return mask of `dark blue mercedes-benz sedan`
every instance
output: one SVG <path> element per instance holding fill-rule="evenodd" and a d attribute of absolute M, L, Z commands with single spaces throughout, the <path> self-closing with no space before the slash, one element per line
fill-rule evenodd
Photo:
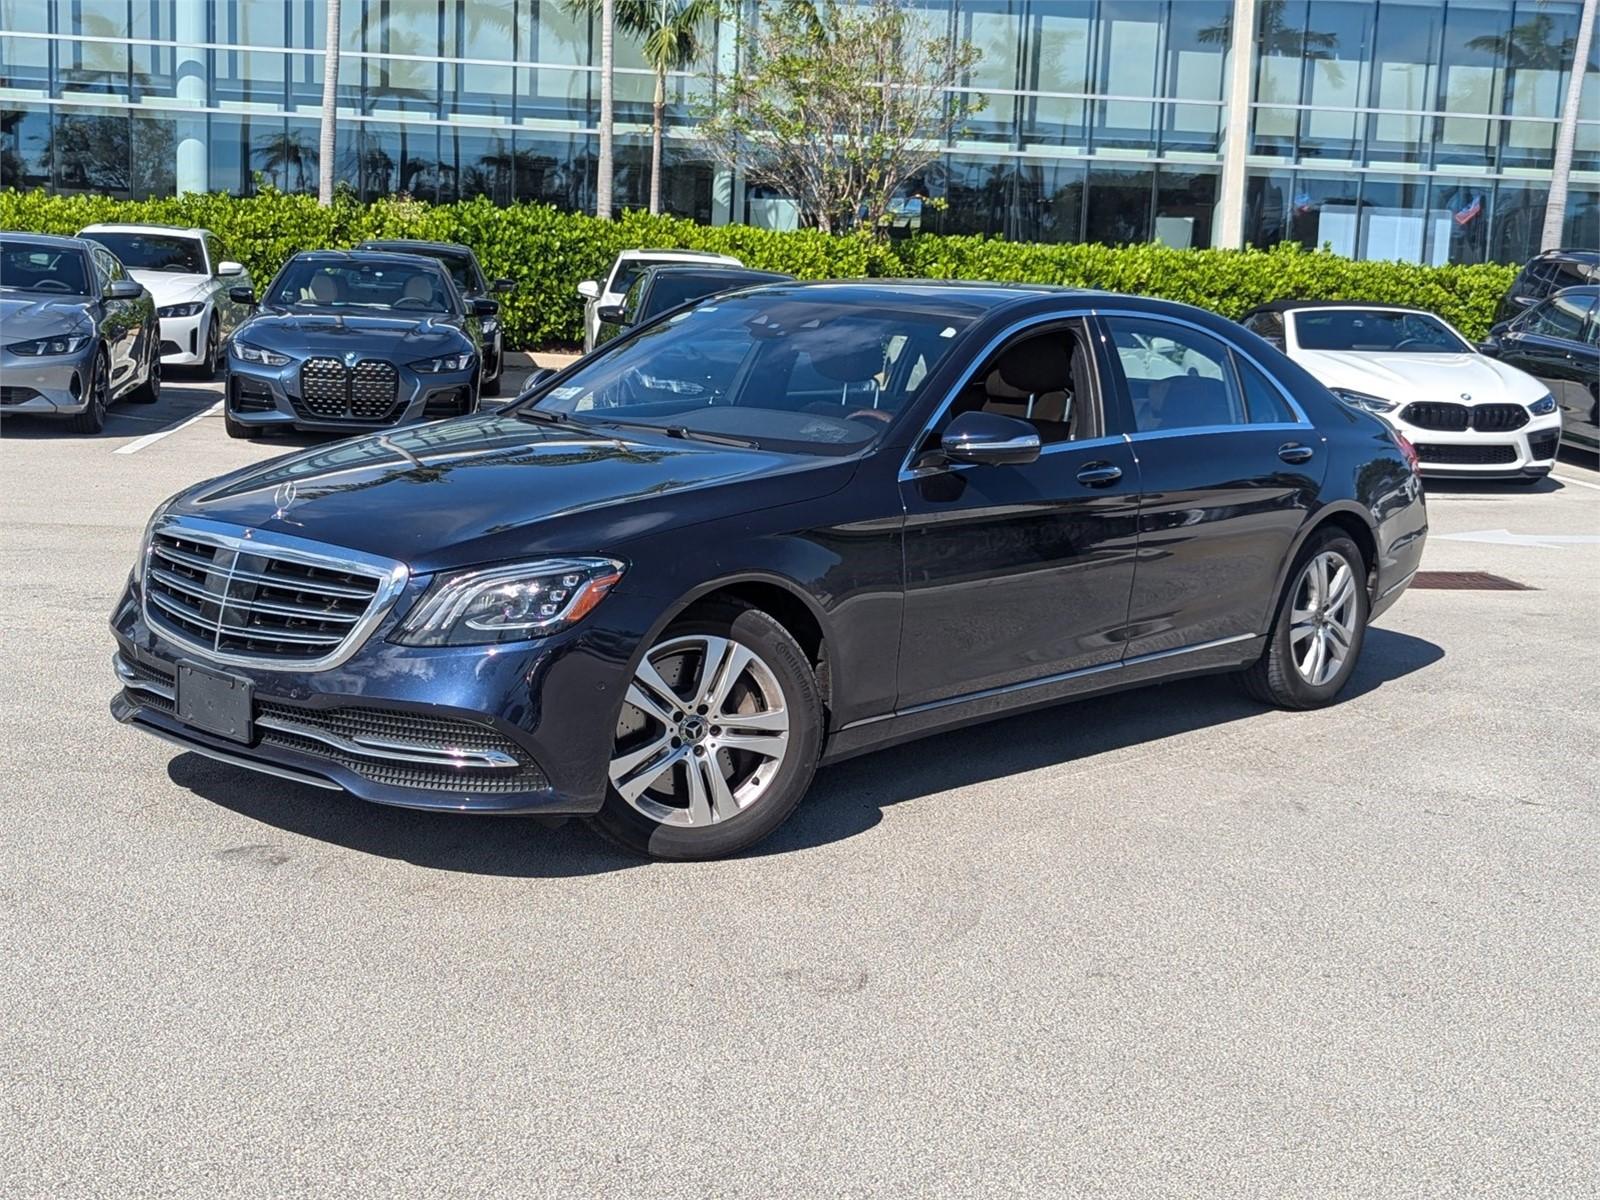
<path fill-rule="evenodd" d="M 1368 621 L 1396 600 L 1416 571 L 1428 526 L 1413 455 L 1377 418 L 1343 403 L 1263 340 L 1209 313 L 1176 304 L 1108 294 L 985 285 L 867 282 L 771 285 L 716 298 L 648 323 L 538 385 L 506 409 L 348 441 L 278 459 L 189 488 L 156 511 L 114 620 L 117 719 L 227 763 L 389 804 L 470 812 L 586 814 L 628 847 L 664 858 L 704 858 L 736 852 L 771 832 L 799 803 L 818 764 L 1038 705 L 1179 676 L 1233 671 L 1262 700 L 1297 709 L 1331 703 L 1354 670 Z"/>

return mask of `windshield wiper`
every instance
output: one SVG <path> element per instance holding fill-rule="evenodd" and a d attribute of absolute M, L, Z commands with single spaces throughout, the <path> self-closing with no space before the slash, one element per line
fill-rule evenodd
<path fill-rule="evenodd" d="M 748 449 L 758 449 L 758 443 L 750 440 L 696 430 L 680 425 L 662 425 L 649 422 L 618 419 L 602 419 L 594 423 L 610 428 L 634 429 L 682 440 L 695 440 L 715 444 Z"/>
<path fill-rule="evenodd" d="M 574 423 L 571 414 L 559 411 L 542 410 L 535 408 L 519 409 L 511 414 L 520 420 L 534 421 L 541 423 L 565 425 Z"/>

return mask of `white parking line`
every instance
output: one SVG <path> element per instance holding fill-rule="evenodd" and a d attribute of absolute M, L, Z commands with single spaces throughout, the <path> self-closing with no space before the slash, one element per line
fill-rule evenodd
<path fill-rule="evenodd" d="M 1600 483 L 1576 479 L 1563 475 L 1556 475 L 1552 474 L 1552 478 L 1564 484 L 1570 484 L 1596 490 L 1600 490 Z"/>
<path fill-rule="evenodd" d="M 170 427 L 150 433 L 114 450 L 114 454 L 129 454 L 137 452 L 158 441 L 220 411 L 223 403 L 219 401 L 208 408 Z"/>

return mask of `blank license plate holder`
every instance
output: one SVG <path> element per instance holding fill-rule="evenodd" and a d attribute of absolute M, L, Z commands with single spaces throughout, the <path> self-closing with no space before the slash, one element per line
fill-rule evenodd
<path fill-rule="evenodd" d="M 176 677 L 176 714 L 179 720 L 194 727 L 246 745 L 253 739 L 253 685 L 250 680 L 186 662 L 178 662 Z"/>

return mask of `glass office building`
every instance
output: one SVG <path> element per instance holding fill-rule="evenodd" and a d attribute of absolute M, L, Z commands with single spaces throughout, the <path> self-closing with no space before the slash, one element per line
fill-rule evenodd
<path fill-rule="evenodd" d="M 904 224 L 943 232 L 992 233 L 1015 239 L 1212 245 L 1224 240 L 1217 217 L 1226 154 L 1243 159 L 1243 241 L 1268 246 L 1286 238 L 1356 256 L 1431 262 L 1519 261 L 1537 249 L 1559 117 L 1572 67 L 1581 0 L 1256 0 L 1236 6 L 1233 0 L 924 0 L 925 19 L 976 46 L 982 55 L 952 102 L 941 157 L 907 191 L 945 203 L 908 206 Z M 260 178 L 289 191 L 316 187 L 324 0 L 0 0 L 0 185 L 140 196 L 204 189 L 248 192 Z M 343 0 L 338 175 L 366 197 L 398 193 L 443 200 L 476 195 L 587 208 L 594 202 L 598 31 L 558 0 Z M 783 224 L 794 215 L 786 202 L 712 170 L 695 152 L 692 103 L 711 78 L 683 73 L 670 81 L 667 206 L 697 220 Z M 651 80 L 635 46 L 619 35 L 617 202 L 641 207 L 646 197 Z M 1600 37 L 1587 68 L 1567 219 L 1567 243 L 1600 246 Z M 1245 136 L 1229 138 L 1230 48 L 1236 11 L 1254 11 Z M 713 58 L 729 60 L 734 30 L 707 30 Z M 983 110 L 964 116 L 963 96 L 983 96 Z"/>

